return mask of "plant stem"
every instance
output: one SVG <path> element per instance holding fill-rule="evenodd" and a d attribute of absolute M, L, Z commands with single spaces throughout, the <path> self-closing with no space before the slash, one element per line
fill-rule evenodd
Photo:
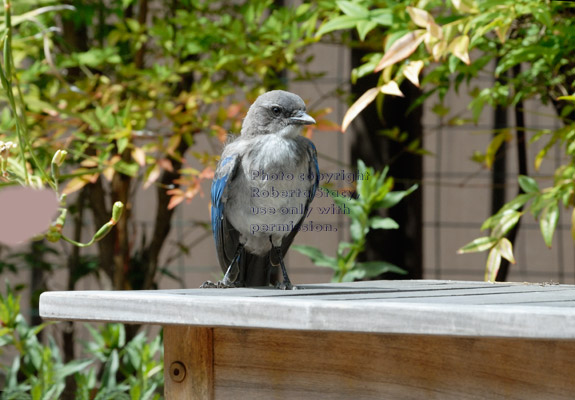
<path fill-rule="evenodd" d="M 52 188 L 56 189 L 56 184 L 49 178 L 44 170 L 41 166 L 32 149 L 29 139 L 28 127 L 24 117 L 23 96 L 18 81 L 13 85 L 13 80 L 14 65 L 12 54 L 12 36 L 11 13 L 11 0 L 3 0 L 5 12 L 5 22 L 6 32 L 3 49 L 4 65 L 0 67 L 0 80 L 8 98 L 9 103 L 13 113 L 16 126 L 16 130 L 23 166 L 25 184 L 30 186 L 30 178 L 28 172 L 25 153 L 27 147 L 34 164 L 40 172 L 44 181 L 48 182 Z M 13 86 L 15 86 L 18 93 L 19 105 L 17 102 L 13 92 Z"/>

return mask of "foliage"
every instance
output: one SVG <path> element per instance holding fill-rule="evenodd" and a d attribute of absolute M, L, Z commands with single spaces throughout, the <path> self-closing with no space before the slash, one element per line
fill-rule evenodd
<path fill-rule="evenodd" d="M 365 166 L 362 160 L 358 160 L 358 179 L 356 183 L 356 196 L 347 198 L 338 194 L 336 190 L 324 188 L 330 195 L 337 206 L 351 218 L 350 231 L 352 242 L 341 242 L 338 246 L 336 257 L 328 256 L 315 247 L 303 245 L 293 245 L 294 249 L 307 256 L 317 265 L 332 268 L 334 272 L 332 282 L 347 282 L 359 279 L 368 279 L 389 272 L 405 274 L 404 270 L 387 262 L 381 261 L 359 262 L 356 258 L 365 250 L 367 233 L 372 229 L 397 229 L 398 225 L 392 218 L 378 216 L 376 211 L 392 207 L 416 189 L 417 184 L 404 191 L 392 191 L 394 183 L 393 178 L 387 176 L 388 168 L 375 172 L 373 168 Z"/>
<path fill-rule="evenodd" d="M 67 211 L 65 201 L 65 195 L 60 197 L 58 188 L 59 168 L 65 160 L 67 152 L 63 150 L 56 150 L 50 162 L 50 173 L 46 172 L 32 148 L 32 141 L 26 116 L 23 92 L 16 73 L 13 49 L 13 19 L 15 25 L 34 17 L 34 13 L 28 13 L 18 16 L 12 16 L 12 5 L 10 0 L 4 0 L 4 22 L 2 35 L 3 49 L 3 62 L 0 66 L 0 81 L 7 100 L 7 106 L 3 111 L 3 121 L 6 126 L 10 126 L 14 129 L 17 143 L 0 141 L 0 184 L 4 183 L 11 184 L 18 183 L 23 186 L 40 188 L 45 184 L 49 185 L 60 198 L 60 215 L 51 228 L 47 237 L 54 242 L 62 239 L 78 246 L 86 246 L 103 238 L 117 222 L 122 213 L 123 207 L 122 202 L 115 202 L 112 219 L 103 225 L 88 244 L 79 243 L 70 239 L 61 233 Z M 33 196 L 38 197 L 38 201 L 45 201 L 41 193 L 27 190 L 23 187 L 18 193 L 21 198 Z M 61 7 L 54 6 L 38 10 L 37 14 L 70 7 L 65 6 Z M 11 150 L 19 147 L 19 161 L 10 157 Z M 47 206 L 47 221 L 56 210 Z M 26 218 L 22 216 L 21 225 L 26 226 Z M 40 216 L 31 211 L 29 216 L 36 218 Z M 29 236 L 40 232 L 30 231 Z M 29 160 L 25 157 L 28 150 Z M 29 161 L 32 168 L 27 165 Z"/>
<path fill-rule="evenodd" d="M 16 353 L 11 365 L 0 365 L 0 378 L 4 383 L 2 399 L 55 399 L 62 398 L 66 391 L 66 377 L 73 376 L 76 383 L 76 391 L 73 398 L 85 400 L 92 399 L 159 399 L 163 382 L 163 370 L 161 358 L 162 343 L 160 335 L 149 342 L 142 332 L 127 343 L 124 326 L 120 324 L 105 324 L 100 331 L 87 325 L 93 339 L 86 344 L 87 351 L 93 355 L 93 359 L 83 359 L 64 362 L 58 346 L 50 336 L 47 344 L 42 344 L 37 336 L 47 325 L 29 326 L 20 312 L 20 298 L 8 285 L 4 295 L 0 294 L 0 353 L 10 350 Z M 95 361 L 100 361 L 101 368 Z"/>
<path fill-rule="evenodd" d="M 523 214 L 519 208 L 530 201 L 529 210 L 539 221 L 544 242 L 550 247 L 562 205 L 569 209 L 575 205 L 575 184 L 573 179 L 575 168 L 575 108 L 571 102 L 575 88 L 575 70 L 572 55 L 575 50 L 573 38 L 575 3 L 533 0 L 506 0 L 500 1 L 452 0 L 448 2 L 436 0 L 411 0 L 400 2 L 389 0 L 369 0 L 358 2 L 339 0 L 331 3 L 331 14 L 317 32 L 320 36 L 337 30 L 355 28 L 363 46 L 373 47 L 373 53 L 364 59 L 364 64 L 352 72 L 352 80 L 375 72 L 380 74 L 378 86 L 365 92 L 347 111 L 342 124 L 344 130 L 365 107 L 385 95 L 402 95 L 399 86 L 405 79 L 425 90 L 417 105 L 436 92 L 441 102 L 449 89 L 459 91 L 462 83 L 468 83 L 480 74 L 501 78 L 491 86 L 483 89 L 471 88 L 472 101 L 469 105 L 471 118 L 449 117 L 450 110 L 441 103 L 432 108 L 450 124 L 459 125 L 477 120 L 486 105 L 518 107 L 526 99 L 537 98 L 544 103 L 552 102 L 564 126 L 554 131 L 548 130 L 537 131 L 531 138 L 532 143 L 541 141 L 546 144 L 533 161 L 537 171 L 552 146 L 560 146 L 565 153 L 564 164 L 556 169 L 552 187 L 539 189 L 534 179 L 526 176 L 518 178 L 522 192 L 495 215 L 488 219 L 483 227 L 492 229 L 490 236 L 479 239 L 462 248 L 461 252 L 490 250 L 487 262 L 486 279 L 494 279 L 502 257 L 514 262 L 511 242 L 504 235 L 516 225 Z M 488 167 L 492 165 L 497 149 L 510 138 L 508 130 L 497 134 L 485 153 L 475 157 Z M 419 76 L 424 67 L 427 73 L 420 83 Z M 384 53 L 378 50 L 382 39 L 384 44 Z M 495 71 L 490 66 L 496 61 Z"/>
<path fill-rule="evenodd" d="M 228 131 L 239 131 L 242 116 L 249 101 L 268 88 L 282 86 L 285 71 L 290 70 L 295 79 L 308 79 L 314 76 L 305 71 L 300 55 L 306 46 L 317 40 L 313 37 L 317 16 L 315 7 L 307 3 L 294 8 L 275 6 L 271 0 L 237 2 L 232 5 L 207 1 L 179 0 L 157 7 L 146 1 L 107 0 L 100 2 L 37 0 L 11 4 L 13 29 L 3 29 L 6 55 L 3 66 L 15 89 L 6 91 L 3 101 L 9 106 L 0 113 L 0 140 L 19 145 L 2 152 L 3 168 L 0 184 L 25 183 L 33 179 L 65 194 L 75 193 L 74 203 L 62 207 L 60 218 L 53 225 L 48 239 L 61 238 L 61 223 L 67 215 L 78 228 L 68 242 L 79 243 L 85 235 L 81 227 L 84 210 L 90 211 L 97 226 L 108 225 L 114 202 L 123 202 L 126 211 L 114 230 L 102 239 L 102 230 L 90 244 L 98 241 L 101 267 L 117 289 L 153 288 L 157 277 L 159 257 L 168 236 L 174 207 L 202 193 L 201 183 L 212 176 L 217 156 L 191 151 L 199 135 L 207 136 L 215 149 L 214 139 L 224 141 Z M 151 235 L 138 235 L 132 219 L 138 192 L 150 188 L 156 189 L 157 205 L 149 217 L 155 222 Z M 248 100 L 231 102 L 239 96 Z"/>

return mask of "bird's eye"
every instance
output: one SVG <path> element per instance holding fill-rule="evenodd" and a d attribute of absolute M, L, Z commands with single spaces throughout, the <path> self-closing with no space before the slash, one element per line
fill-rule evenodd
<path fill-rule="evenodd" d="M 282 110 L 281 107 L 277 106 L 272 106 L 271 109 L 272 113 L 276 116 L 278 116 L 280 115 Z"/>

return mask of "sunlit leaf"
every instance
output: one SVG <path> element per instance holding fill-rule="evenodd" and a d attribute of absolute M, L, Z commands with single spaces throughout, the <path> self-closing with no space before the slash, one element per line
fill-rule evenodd
<path fill-rule="evenodd" d="M 384 55 L 373 72 L 378 72 L 389 66 L 394 64 L 410 56 L 424 40 L 425 30 L 420 29 L 406 34 L 394 42 Z"/>
<path fill-rule="evenodd" d="M 420 27 L 426 28 L 430 36 L 439 39 L 443 38 L 443 33 L 441 28 L 435 21 L 432 15 L 425 10 L 409 6 L 406 9 L 411 18 L 414 23 Z"/>
<path fill-rule="evenodd" d="M 501 217 L 497 221 L 496 225 L 492 228 L 491 236 L 496 238 L 500 238 L 506 235 L 517 223 L 521 217 L 523 213 L 516 211 L 510 210 L 503 213 Z"/>
<path fill-rule="evenodd" d="M 469 37 L 466 35 L 462 35 L 457 37 L 449 44 L 448 49 L 454 55 L 466 64 L 468 65 L 471 63 L 469 57 L 468 51 L 469 43 Z"/>
<path fill-rule="evenodd" d="M 316 36 L 320 37 L 321 36 L 327 33 L 338 30 L 344 30 L 349 29 L 355 27 L 357 23 L 362 21 L 363 19 L 346 15 L 342 15 L 334 18 L 328 21 L 323 25 L 320 28 L 317 32 Z"/>
<path fill-rule="evenodd" d="M 140 147 L 135 147 L 132 151 L 131 155 L 136 162 L 139 166 L 144 167 L 146 163 L 146 154 L 144 150 Z"/>
<path fill-rule="evenodd" d="M 487 250 L 494 246 L 498 239 L 494 237 L 487 236 L 481 237 L 476 239 L 469 243 L 464 246 L 457 251 L 458 254 L 462 254 L 475 252 L 479 252 Z"/>
<path fill-rule="evenodd" d="M 397 96 L 404 97 L 404 96 L 399 87 L 395 81 L 391 81 L 386 84 L 380 87 L 380 92 L 381 92 L 385 94 L 393 95 Z"/>
<path fill-rule="evenodd" d="M 82 177 L 75 177 L 69 181 L 65 187 L 62 191 L 62 193 L 67 194 L 67 195 L 75 192 L 83 188 L 83 187 L 89 183 L 89 182 L 86 178 Z"/>
<path fill-rule="evenodd" d="M 420 27 L 427 28 L 430 23 L 435 22 L 433 17 L 425 10 L 410 6 L 409 5 L 406 9 L 410 17 L 414 23 Z"/>
<path fill-rule="evenodd" d="M 452 3 L 455 8 L 459 11 L 463 13 L 476 13 L 479 11 L 476 3 L 475 0 L 451 0 Z"/>
<path fill-rule="evenodd" d="M 147 173 L 144 184 L 143 185 L 143 189 L 147 189 L 149 187 L 155 182 L 157 181 L 161 174 L 161 169 L 159 165 L 155 164 Z"/>
<path fill-rule="evenodd" d="M 495 28 L 495 32 L 498 38 L 502 44 L 504 44 L 507 38 L 507 34 L 511 25 L 510 23 L 502 26 L 497 26 L 499 27 Z"/>
<path fill-rule="evenodd" d="M 490 170 L 492 167 L 496 156 L 498 151 L 504 143 L 509 141 L 512 139 L 512 135 L 508 129 L 504 129 L 504 130 L 495 135 L 495 136 L 490 142 L 488 146 L 486 151 L 485 160 L 486 165 Z"/>
<path fill-rule="evenodd" d="M 376 98 L 378 94 L 380 89 L 377 87 L 368 90 L 349 108 L 344 116 L 342 123 L 342 132 L 345 132 L 348 127 L 352 121 L 356 118 L 359 113 L 363 110 Z"/>
<path fill-rule="evenodd" d="M 396 221 L 390 218 L 374 217 L 370 219 L 370 227 L 373 229 L 397 229 L 400 227 L 399 226 Z"/>
<path fill-rule="evenodd" d="M 170 210 L 174 208 L 185 200 L 185 197 L 182 192 L 182 194 L 175 194 L 171 195 L 170 200 L 168 204 L 167 209 Z"/>
<path fill-rule="evenodd" d="M 343 13 L 347 15 L 352 17 L 356 17 L 361 19 L 365 19 L 368 17 L 369 13 L 368 9 L 362 5 L 357 2 L 340 0 L 336 2 L 337 6 L 340 8 Z"/>
<path fill-rule="evenodd" d="M 447 49 L 447 41 L 443 40 L 439 40 L 433 47 L 431 52 L 433 57 L 435 61 L 438 61 L 444 56 Z"/>
<path fill-rule="evenodd" d="M 499 241 L 497 245 L 498 248 L 501 256 L 502 257 L 509 261 L 510 263 L 515 264 L 516 262 L 513 253 L 513 247 L 511 242 L 507 238 L 503 237 Z"/>
<path fill-rule="evenodd" d="M 501 262 L 501 254 L 499 248 L 496 246 L 490 250 L 487 260 L 486 265 L 485 280 L 491 282 L 495 282 L 497 274 L 499 270 Z"/>
<path fill-rule="evenodd" d="M 424 62 L 420 60 L 416 60 L 418 61 L 413 61 L 409 62 L 407 66 L 405 66 L 402 72 L 405 77 L 418 88 L 420 86 L 419 81 L 419 75 L 421 71 L 424 66 Z"/>

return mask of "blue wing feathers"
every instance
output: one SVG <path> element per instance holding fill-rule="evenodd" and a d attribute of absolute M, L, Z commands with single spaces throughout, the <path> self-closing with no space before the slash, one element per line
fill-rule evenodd
<path fill-rule="evenodd" d="M 223 216 L 226 196 L 226 191 L 228 184 L 233 178 L 239 164 L 239 157 L 236 155 L 232 155 L 220 161 L 215 173 L 211 188 L 211 199 L 212 203 L 211 210 L 211 221 L 213 233 L 219 260 L 222 267 L 229 262 L 227 254 L 234 249 L 230 248 L 237 246 L 234 240 L 226 241 L 224 237 L 224 231 L 234 227 L 228 226 Z"/>

